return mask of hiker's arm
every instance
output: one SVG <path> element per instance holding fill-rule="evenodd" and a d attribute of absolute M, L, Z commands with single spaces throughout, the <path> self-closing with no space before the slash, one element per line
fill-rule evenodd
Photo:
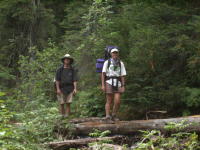
<path fill-rule="evenodd" d="M 101 80 L 102 84 L 101 82 L 102 86 L 102 90 L 105 91 L 105 85 L 106 77 L 106 73 L 108 65 L 108 61 L 105 61 L 102 69 Z"/>
<path fill-rule="evenodd" d="M 76 94 L 77 92 L 77 88 L 78 74 L 78 69 L 74 69 L 73 78 L 73 83 L 74 87 L 73 94 Z"/>
<path fill-rule="evenodd" d="M 61 94 L 60 84 L 61 78 L 60 70 L 59 68 L 56 72 L 55 81 L 56 79 L 56 88 L 57 94 Z"/>
<path fill-rule="evenodd" d="M 106 73 L 104 72 L 102 72 L 101 76 L 102 86 L 102 90 L 105 91 L 105 77 Z"/>
<path fill-rule="evenodd" d="M 125 86 L 125 82 L 126 70 L 123 62 L 121 62 L 121 82 L 123 89 Z"/>
<path fill-rule="evenodd" d="M 121 76 L 121 82 L 123 88 L 125 85 L 125 77 L 123 76 Z"/>
<path fill-rule="evenodd" d="M 75 81 L 73 82 L 74 88 L 73 94 L 76 94 L 77 92 L 77 81 Z"/>
<path fill-rule="evenodd" d="M 60 81 L 56 81 L 56 84 L 57 94 L 61 94 L 60 85 Z"/>
<path fill-rule="evenodd" d="M 103 72 L 102 71 L 101 79 L 102 83 L 102 87 L 105 86 L 105 74 L 107 73 Z"/>
<path fill-rule="evenodd" d="M 122 92 L 125 92 L 125 77 L 123 76 L 121 76 L 121 84 Z"/>

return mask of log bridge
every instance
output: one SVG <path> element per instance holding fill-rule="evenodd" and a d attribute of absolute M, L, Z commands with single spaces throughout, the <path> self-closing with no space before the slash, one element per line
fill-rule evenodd
<path fill-rule="evenodd" d="M 185 127 L 181 129 L 181 127 L 178 131 L 176 128 L 172 130 L 169 131 L 172 132 L 178 132 L 182 131 L 193 132 L 200 132 L 200 115 L 195 115 L 197 116 L 191 116 L 175 118 L 163 119 L 140 120 L 124 121 L 116 121 L 106 120 L 102 118 L 95 117 L 91 118 L 86 118 L 74 119 L 70 121 L 73 127 L 70 131 L 71 132 L 75 135 L 80 136 L 87 136 L 96 129 L 100 130 L 101 131 L 110 130 L 112 137 L 93 138 L 75 139 L 71 140 L 67 140 L 59 142 L 55 142 L 47 143 L 51 148 L 58 150 L 74 147 L 86 146 L 88 143 L 109 139 L 116 141 L 120 141 L 121 140 L 127 135 L 133 135 L 137 133 L 141 130 L 159 130 L 162 132 L 170 132 L 164 127 L 167 125 L 171 123 L 183 123 Z"/>

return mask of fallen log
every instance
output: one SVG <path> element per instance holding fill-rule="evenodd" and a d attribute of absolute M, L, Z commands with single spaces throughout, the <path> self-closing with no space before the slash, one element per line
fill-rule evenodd
<path fill-rule="evenodd" d="M 65 150 L 69 148 L 74 148 L 86 146 L 88 145 L 88 143 L 103 141 L 113 140 L 111 141 L 116 142 L 123 141 L 121 140 L 125 137 L 123 136 L 111 136 L 113 137 L 109 137 L 95 138 L 87 138 L 79 139 L 71 140 L 67 140 L 59 142 L 52 142 L 44 144 L 47 145 L 51 148 L 55 150 Z"/>
<path fill-rule="evenodd" d="M 99 121 L 100 122 L 106 120 L 103 118 L 95 117 L 91 117 L 89 118 L 76 118 L 69 121 L 71 123 L 73 123 L 78 124 L 76 123 L 90 122 Z"/>
<path fill-rule="evenodd" d="M 193 131 L 200 132 L 200 115 L 196 115 L 198 116 L 192 116 L 176 118 L 162 119 L 141 120 L 123 121 L 106 121 L 105 119 L 99 118 L 93 118 L 79 119 L 71 121 L 74 127 L 69 130 L 73 133 L 73 134 L 81 136 L 82 135 L 88 135 L 96 129 L 103 131 L 108 130 L 112 133 L 110 134 L 119 135 L 134 135 L 134 133 L 138 133 L 138 131 L 143 130 L 155 130 L 153 129 L 159 130 L 163 132 L 168 132 L 168 130 L 164 127 L 170 123 L 180 123 L 184 121 L 183 126 L 185 127 L 178 130 L 175 127 L 172 131 L 171 129 L 170 132 L 174 132 L 185 131 L 189 132 Z M 54 142 L 48 143 L 49 147 L 50 147 L 56 150 L 60 150 L 68 148 L 87 146 L 88 143 L 95 142 L 103 140 L 119 140 L 123 141 L 124 136 L 112 136 L 114 137 L 93 138 L 88 138 L 72 140 L 68 140 L 60 142 Z M 82 122 L 85 120 L 87 122 Z M 69 129 L 66 129 L 66 133 L 67 131 Z"/>
<path fill-rule="evenodd" d="M 112 122 L 114 121 L 109 122 L 97 121 L 98 120 L 94 121 L 85 122 L 74 124 L 74 128 L 73 133 L 76 135 L 87 135 L 92 132 L 93 132 L 94 129 L 99 129 L 97 130 L 103 131 L 107 130 L 111 131 L 111 134 L 125 135 L 129 135 L 139 131 L 140 130 L 151 130 L 155 129 L 157 130 L 166 131 L 165 126 L 170 123 L 172 122 L 176 123 L 180 123 L 181 121 L 185 120 L 185 123 L 183 123 L 187 126 L 182 130 L 189 131 L 200 131 L 200 117 L 199 115 L 197 116 L 191 116 L 178 118 L 162 119 L 142 120 L 124 121 L 120 121 Z"/>

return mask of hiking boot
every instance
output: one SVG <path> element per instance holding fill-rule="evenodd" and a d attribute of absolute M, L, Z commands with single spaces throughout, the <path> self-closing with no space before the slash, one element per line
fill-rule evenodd
<path fill-rule="evenodd" d="M 118 117 L 115 116 L 117 115 L 112 115 L 112 120 L 115 121 L 120 121 Z"/>
<path fill-rule="evenodd" d="M 66 114 L 62 117 L 67 118 L 69 117 L 69 114 Z"/>
<path fill-rule="evenodd" d="M 105 118 L 105 122 L 108 123 L 114 123 L 111 116 L 106 116 Z"/>
<path fill-rule="evenodd" d="M 111 120 L 112 118 L 110 115 L 108 116 L 107 117 L 106 115 L 105 120 Z"/>

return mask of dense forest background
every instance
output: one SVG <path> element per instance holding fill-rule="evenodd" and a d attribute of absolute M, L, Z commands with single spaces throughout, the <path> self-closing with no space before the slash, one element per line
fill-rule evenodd
<path fill-rule="evenodd" d="M 74 66 L 79 70 L 80 79 L 78 85 L 78 93 L 75 97 L 72 107 L 73 117 L 98 116 L 103 118 L 104 114 L 105 95 L 101 91 L 99 74 L 95 72 L 95 67 L 96 59 L 104 57 L 104 48 L 108 45 L 117 45 L 120 49 L 120 57 L 125 64 L 127 70 L 126 85 L 126 91 L 122 97 L 122 103 L 118 116 L 126 120 L 137 119 L 145 119 L 147 111 L 167 111 L 164 117 L 172 117 L 199 114 L 200 98 L 200 2 L 193 0 L 125 0 L 123 1 L 117 0 L 6 0 L 0 0 L 0 66 L 1 70 L 0 75 L 0 107 L 2 111 L 0 112 L 0 144 L 11 150 L 15 138 L 15 148 L 20 145 L 21 141 L 25 141 L 23 147 L 34 149 L 39 145 L 35 144 L 29 144 L 53 140 L 54 136 L 52 132 L 53 125 L 58 117 L 58 106 L 54 89 L 53 79 L 57 68 L 61 65 L 60 59 L 64 54 L 69 53 L 75 58 L 75 62 Z M 9 124 L 14 122 L 24 122 L 25 126 L 13 130 L 13 126 Z M 1 139 L 9 137 L 6 142 Z M 28 137 L 24 136 L 25 132 Z"/>

